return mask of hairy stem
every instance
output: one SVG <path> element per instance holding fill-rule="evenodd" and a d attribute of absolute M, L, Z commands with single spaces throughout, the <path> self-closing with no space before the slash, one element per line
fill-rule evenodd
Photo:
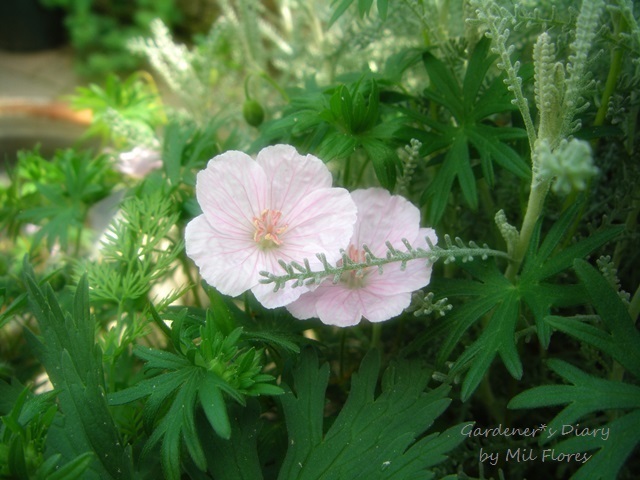
<path fill-rule="evenodd" d="M 599 126 L 603 124 L 605 119 L 608 108 L 609 100 L 611 96 L 614 93 L 622 68 L 623 53 L 621 48 L 615 48 L 612 54 L 612 58 L 604 90 L 602 94 L 601 103 L 594 121 L 594 126 Z M 615 33 L 619 35 L 622 21 L 617 17 L 615 24 Z"/>
<path fill-rule="evenodd" d="M 522 226 L 520 232 L 519 238 L 514 251 L 513 257 L 505 273 L 505 277 L 513 282 L 519 270 L 530 242 L 535 226 L 542 213 L 545 199 L 551 183 L 551 179 L 536 183 L 536 179 L 534 177 Z"/>

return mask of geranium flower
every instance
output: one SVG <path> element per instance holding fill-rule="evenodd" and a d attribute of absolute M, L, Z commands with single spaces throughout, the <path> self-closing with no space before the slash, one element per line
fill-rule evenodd
<path fill-rule="evenodd" d="M 345 327 L 358 324 L 363 317 L 372 322 L 381 322 L 397 316 L 410 304 L 412 292 L 428 285 L 431 275 L 431 265 L 420 259 L 408 261 L 405 269 L 401 270 L 400 262 L 384 265 L 382 275 L 375 266 L 359 271 L 349 271 L 344 273 L 335 285 L 332 279 L 327 279 L 314 290 L 304 294 L 286 308 L 298 319 L 318 317 L 323 323 Z M 387 250 L 385 243 L 389 241 L 396 250 L 407 251 L 401 239 L 406 238 L 414 248 L 429 249 L 425 236 L 435 245 L 438 239 L 433 228 L 419 228 L 420 216 L 419 209 L 400 196 L 392 196 L 385 189 L 373 188 L 351 192 L 358 209 L 358 217 L 354 231 L 346 251 L 351 260 L 364 263 L 365 255 L 362 245 L 366 245 L 376 257 L 385 257 Z"/>
<path fill-rule="evenodd" d="M 163 163 L 159 152 L 149 148 L 136 146 L 130 151 L 121 153 L 116 164 L 116 169 L 125 174 L 137 179 L 143 178 L 152 171 L 161 168 Z"/>
<path fill-rule="evenodd" d="M 206 282 L 225 294 L 236 296 L 250 289 L 263 306 L 270 308 L 286 305 L 307 291 L 308 287 L 286 288 L 273 292 L 273 286 L 259 283 L 261 271 L 277 272 L 282 270 L 277 260 L 302 262 L 306 257 L 316 268 L 321 266 L 315 254 L 322 253 L 336 261 L 340 258 L 338 250 L 349 241 L 356 218 L 356 206 L 345 189 L 331 187 L 332 179 L 330 172 L 321 160 L 311 155 L 302 156 L 290 145 L 276 145 L 261 150 L 255 160 L 240 151 L 228 151 L 210 160 L 206 168 L 197 174 L 196 194 L 203 213 L 187 225 L 185 238 L 187 255 L 194 260 Z"/>

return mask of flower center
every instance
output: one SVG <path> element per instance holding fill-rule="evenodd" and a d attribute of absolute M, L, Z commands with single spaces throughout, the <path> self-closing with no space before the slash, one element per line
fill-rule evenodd
<path fill-rule="evenodd" d="M 349 288 L 354 289 L 363 287 L 365 283 L 365 274 L 367 269 L 363 269 L 361 270 L 352 270 L 345 272 L 341 275 L 341 281 Z M 357 263 L 362 263 L 366 261 L 364 249 L 359 249 L 352 244 L 350 244 L 346 252 L 350 260 Z M 343 263 L 340 260 L 339 264 Z"/>
<path fill-rule="evenodd" d="M 261 212 L 260 217 L 253 217 L 253 223 L 255 230 L 253 238 L 262 248 L 271 248 L 282 244 L 282 240 L 280 237 L 288 228 L 288 224 L 279 224 L 282 215 L 282 211 L 267 209 L 265 209 Z"/>

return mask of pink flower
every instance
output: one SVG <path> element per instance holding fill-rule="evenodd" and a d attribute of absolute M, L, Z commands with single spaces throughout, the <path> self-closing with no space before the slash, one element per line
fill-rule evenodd
<path fill-rule="evenodd" d="M 121 153 L 116 164 L 116 169 L 125 174 L 137 179 L 143 178 L 152 171 L 161 168 L 163 163 L 159 152 L 145 147 L 140 147 L 136 146 L 133 150 Z"/>
<path fill-rule="evenodd" d="M 273 292 L 273 285 L 259 283 L 261 271 L 277 272 L 282 270 L 277 260 L 302 262 L 306 257 L 314 267 L 321 267 L 315 255 L 321 252 L 336 261 L 340 258 L 339 251 L 350 239 L 356 219 L 356 208 L 347 191 L 340 188 L 332 188 L 332 176 L 321 160 L 311 155 L 302 156 L 290 145 L 276 145 L 260 150 L 255 161 L 240 151 L 228 151 L 210 160 L 206 169 L 197 174 L 196 194 L 203 213 L 187 225 L 185 238 L 187 255 L 194 260 L 206 282 L 225 294 L 236 296 L 250 289 L 263 306 L 273 308 L 288 304 L 307 291 L 308 287 L 286 288 Z"/>
<path fill-rule="evenodd" d="M 327 279 L 314 290 L 305 294 L 286 307 L 296 318 L 303 319 L 318 317 L 323 323 L 345 327 L 358 324 L 363 316 L 371 322 L 380 322 L 399 315 L 410 303 L 412 292 L 429 284 L 432 267 L 424 260 L 417 259 L 408 262 L 403 272 L 400 262 L 385 264 L 381 275 L 375 266 L 359 272 L 353 271 L 345 272 L 337 283 L 333 285 L 333 279 Z M 401 196 L 392 196 L 385 189 L 371 188 L 352 192 L 352 197 L 358 209 L 358 217 L 352 238 L 346 251 L 352 261 L 363 262 L 365 257 L 362 245 L 366 244 L 376 257 L 386 257 L 388 240 L 396 250 L 407 251 L 401 239 L 406 238 L 414 248 L 429 249 L 425 236 L 435 245 L 438 239 L 432 228 L 419 228 L 420 212 L 417 208 Z"/>

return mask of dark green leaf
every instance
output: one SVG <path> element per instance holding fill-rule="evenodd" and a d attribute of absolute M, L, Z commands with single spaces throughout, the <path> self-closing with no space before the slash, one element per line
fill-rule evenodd
<path fill-rule="evenodd" d="M 528 164 L 510 147 L 499 140 L 496 132 L 501 129 L 481 124 L 467 128 L 465 131 L 470 140 L 479 152 L 483 155 L 488 155 L 499 165 L 512 173 L 522 179 L 526 179 L 530 178 L 531 170 Z"/>
<path fill-rule="evenodd" d="M 424 93 L 437 101 L 449 109 L 460 124 L 464 118 L 464 111 L 463 94 L 457 79 L 451 73 L 448 67 L 441 61 L 428 51 L 423 54 L 423 59 L 430 81 L 430 89 Z"/>
<path fill-rule="evenodd" d="M 622 365 L 637 378 L 640 379 L 640 335 L 623 302 L 605 278 L 593 267 L 583 260 L 574 260 L 574 268 L 581 281 L 584 285 L 591 301 L 606 327 L 610 332 L 613 345 L 609 353 Z"/>
<path fill-rule="evenodd" d="M 294 378 L 296 385 L 305 387 L 297 392 L 297 399 L 282 397 L 290 438 L 287 454 L 279 479 L 318 479 L 341 478 L 360 479 L 379 478 L 382 471 L 385 478 L 400 480 L 418 478 L 431 478 L 433 474 L 425 469 L 447 458 L 443 455 L 462 441 L 461 436 L 448 431 L 446 438 L 433 433 L 416 443 L 416 438 L 426 430 L 448 405 L 449 400 L 443 397 L 449 391 L 446 386 L 424 393 L 430 373 L 414 364 L 402 363 L 391 367 L 386 371 L 382 381 L 382 392 L 375 396 L 380 359 L 378 353 L 372 352 L 365 357 L 358 373 L 353 376 L 350 394 L 342 410 L 323 438 L 321 432 L 312 435 L 297 428 L 305 426 L 296 416 L 304 412 L 297 407 L 316 405 L 314 410 L 306 411 L 307 417 L 319 418 L 321 427 L 320 399 L 322 393 L 310 377 L 318 373 L 317 363 L 306 360 L 304 367 L 312 370 L 305 375 L 299 369 Z M 306 392 L 312 393 L 313 401 L 304 400 Z M 304 440 L 300 446 L 298 439 Z"/>
<path fill-rule="evenodd" d="M 360 17 L 364 17 L 368 13 L 372 6 L 373 2 L 373 0 L 358 0 L 358 12 Z"/>
<path fill-rule="evenodd" d="M 44 292 L 38 285 L 29 266 L 25 262 L 24 279 L 27 286 L 31 309 L 38 321 L 45 342 L 41 342 L 36 336 L 27 330 L 25 334 L 34 351 L 45 367 L 58 392 L 59 404 L 69 431 L 75 432 L 68 439 L 72 455 L 64 459 L 68 461 L 87 452 L 95 452 L 91 466 L 92 475 L 86 478 L 131 478 L 130 461 L 105 400 L 101 355 L 94 342 L 95 322 L 89 313 L 88 287 L 85 276 L 79 283 L 74 300 L 74 314 L 64 314 L 50 286 L 46 284 Z"/>
<path fill-rule="evenodd" d="M 263 476 L 260 460 L 258 456 L 258 432 L 261 424 L 259 403 L 255 400 L 248 400 L 246 408 L 232 403 L 229 407 L 229 414 L 231 422 L 231 431 L 230 440 L 226 440 L 215 434 L 209 429 L 201 429 L 201 435 L 210 470 L 217 480 L 261 480 Z M 201 426 L 207 422 L 201 422 Z"/>
<path fill-rule="evenodd" d="M 522 374 L 522 365 L 517 352 L 515 340 L 515 329 L 519 316 L 519 305 L 517 293 L 515 289 L 505 295 L 503 300 L 498 304 L 480 338 L 458 358 L 451 371 L 452 375 L 470 366 L 462 385 L 461 398 L 465 402 L 476 389 L 489 368 L 496 354 L 499 354 L 508 371 L 514 378 L 519 379 Z"/>
<path fill-rule="evenodd" d="M 329 27 L 331 27 L 343 14 L 349 7 L 353 2 L 353 0 L 334 0 L 332 3 L 332 9 L 337 3 L 338 5 L 334 12 L 329 21 Z"/>
<path fill-rule="evenodd" d="M 396 181 L 396 166 L 394 162 L 394 154 L 392 150 L 387 147 L 384 143 L 376 140 L 371 140 L 363 143 L 363 147 L 372 162 L 376 175 L 382 186 L 392 191 Z"/>
<path fill-rule="evenodd" d="M 208 420 L 215 432 L 222 438 L 229 439 L 231 434 L 231 427 L 227 413 L 226 405 L 221 392 L 218 386 L 218 382 L 212 380 L 213 373 L 208 373 L 202 380 L 199 391 L 199 396 L 201 404 Z"/>
<path fill-rule="evenodd" d="M 487 72 L 493 63 L 494 58 L 486 58 L 491 42 L 489 38 L 483 37 L 476 45 L 474 50 L 470 58 L 465 75 L 462 91 L 465 105 L 474 105 L 480 89 Z"/>
<path fill-rule="evenodd" d="M 377 8 L 380 16 L 383 21 L 387 18 L 389 0 L 377 0 Z"/>
<path fill-rule="evenodd" d="M 92 452 L 87 452 L 77 457 L 60 467 L 56 466 L 56 468 L 44 473 L 38 472 L 39 475 L 43 475 L 42 480 L 68 480 L 83 479 L 86 472 L 92 461 L 94 460 Z"/>
<path fill-rule="evenodd" d="M 605 480 L 617 478 L 621 468 L 640 442 L 640 410 L 636 410 L 612 421 L 606 425 L 608 438 L 604 439 L 602 435 L 583 437 L 574 437 L 564 441 L 555 446 L 558 452 L 566 453 L 583 452 L 599 448 L 597 452 L 572 476 L 572 480 Z"/>
<path fill-rule="evenodd" d="M 517 409 L 543 407 L 562 404 L 568 404 L 548 425 L 545 436 L 540 439 L 543 444 L 554 438 L 561 438 L 571 433 L 564 430 L 566 428 L 580 428 L 576 422 L 588 415 L 604 411 L 634 408 L 635 410 L 600 427 L 593 427 L 589 430 L 594 433 L 589 436 L 575 436 L 561 442 L 554 447 L 559 453 L 586 452 L 599 448 L 600 449 L 572 478 L 590 479 L 595 478 L 602 479 L 615 478 L 622 465 L 640 441 L 640 387 L 617 381 L 601 379 L 590 375 L 566 362 L 559 360 L 551 360 L 547 363 L 551 369 L 572 384 L 570 385 L 547 385 L 533 388 L 522 393 L 513 398 L 507 407 Z"/>

